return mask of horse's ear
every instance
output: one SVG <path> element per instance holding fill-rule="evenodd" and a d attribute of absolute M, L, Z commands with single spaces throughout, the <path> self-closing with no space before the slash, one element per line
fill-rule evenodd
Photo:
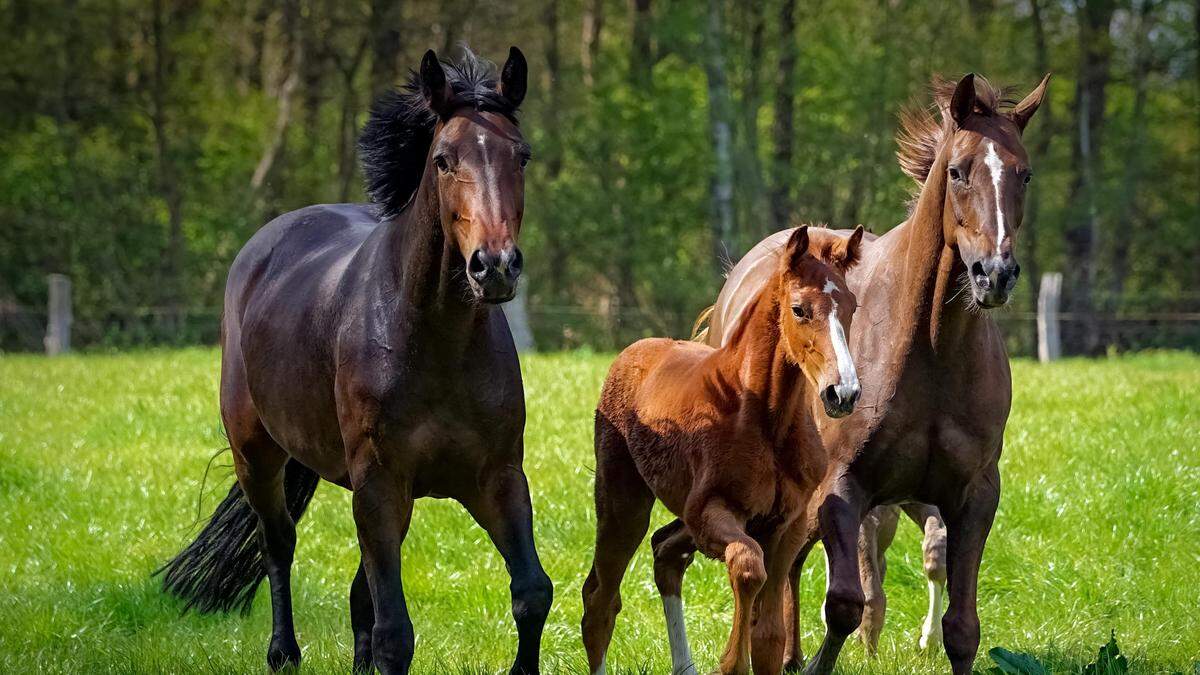
<path fill-rule="evenodd" d="M 524 99 L 527 91 L 527 62 L 522 52 L 517 47 L 512 46 L 507 60 L 501 72 L 501 78 L 499 92 L 510 102 L 514 108 L 518 107 Z"/>
<path fill-rule="evenodd" d="M 1023 132 L 1032 117 L 1044 100 L 1051 74 L 1047 73 L 1036 88 L 1011 110 L 1009 116 L 1019 129 Z"/>
<path fill-rule="evenodd" d="M 785 254 L 784 259 L 790 269 L 795 269 L 809 254 L 809 243 L 808 226 L 804 225 L 797 228 L 789 238 L 785 248 Z"/>
<path fill-rule="evenodd" d="M 430 109 L 440 117 L 445 117 L 451 112 L 447 107 L 451 97 L 451 91 L 446 79 L 445 72 L 435 52 L 431 49 L 425 53 L 420 66 L 420 82 L 421 92 Z"/>
<path fill-rule="evenodd" d="M 969 73 L 960 80 L 954 91 L 950 105 L 950 114 L 956 125 L 961 128 L 966 120 L 975 109 L 976 104 L 975 73 Z"/>
<path fill-rule="evenodd" d="M 846 240 L 840 250 L 835 253 L 833 261 L 840 271 L 844 273 L 860 261 L 861 248 L 861 244 L 864 232 L 864 228 L 860 223 Z"/>

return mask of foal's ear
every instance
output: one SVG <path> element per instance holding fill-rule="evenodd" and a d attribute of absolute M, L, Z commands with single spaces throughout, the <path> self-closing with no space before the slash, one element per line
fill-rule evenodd
<path fill-rule="evenodd" d="M 501 72 L 501 78 L 499 91 L 515 108 L 519 106 L 525 97 L 527 89 L 527 62 L 522 52 L 517 47 L 512 46 L 507 60 Z"/>
<path fill-rule="evenodd" d="M 976 104 L 975 73 L 969 73 L 960 80 L 954 91 L 950 105 L 950 114 L 956 125 L 961 128 L 967 119 L 975 109 Z"/>
<path fill-rule="evenodd" d="M 446 79 L 445 72 L 435 52 L 431 49 L 425 53 L 420 66 L 420 81 L 421 93 L 430 109 L 440 117 L 446 117 L 451 111 L 447 109 L 452 93 Z"/>
<path fill-rule="evenodd" d="M 851 235 L 834 251 L 832 261 L 839 270 L 844 273 L 860 261 L 861 245 L 864 229 L 860 223 L 855 229 Z"/>
<path fill-rule="evenodd" d="M 784 259 L 790 269 L 795 269 L 805 258 L 809 256 L 809 243 L 808 226 L 804 225 L 797 228 L 789 238 L 785 248 L 785 254 Z"/>
<path fill-rule="evenodd" d="M 1016 125 L 1020 131 L 1024 131 L 1028 123 L 1043 101 L 1045 97 L 1051 74 L 1047 73 L 1043 78 L 1038 86 L 1010 111 L 1009 116 Z"/>

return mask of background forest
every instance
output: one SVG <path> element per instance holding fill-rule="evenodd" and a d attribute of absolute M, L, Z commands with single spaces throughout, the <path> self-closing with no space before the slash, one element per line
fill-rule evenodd
<path fill-rule="evenodd" d="M 373 96 L 401 81 L 428 47 L 452 58 L 463 44 L 494 60 L 518 44 L 530 60 L 531 83 L 522 122 L 533 149 L 522 243 L 528 267 L 524 297 L 539 348 L 613 348 L 646 334 L 685 334 L 697 313 L 714 300 L 724 267 L 764 235 L 797 220 L 884 231 L 903 220 L 912 185 L 894 159 L 897 111 L 910 102 L 925 103 L 929 77 L 976 71 L 1022 95 L 1052 70 L 1050 95 L 1025 136 L 1036 174 L 1018 246 L 1024 273 L 1014 306 L 998 314 L 1014 352 L 1029 352 L 1039 273 L 1064 272 L 1065 345 L 1073 354 L 1155 346 L 1200 348 L 1200 75 L 1197 65 L 1200 2 L 1175 0 L 737 1 L 729 0 L 443 0 L 0 0 L 0 126 L 0 349 L 38 349 L 45 319 L 46 273 L 66 273 L 74 282 L 76 345 L 213 342 L 227 265 L 247 238 L 274 215 L 312 203 L 363 200 L 354 143 Z"/>

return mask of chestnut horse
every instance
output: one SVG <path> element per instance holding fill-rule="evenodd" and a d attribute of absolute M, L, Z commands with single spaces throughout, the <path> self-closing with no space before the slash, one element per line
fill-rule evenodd
<path fill-rule="evenodd" d="M 722 673 L 748 673 L 752 661 L 757 673 L 780 672 L 784 662 L 785 631 L 782 612 L 788 572 L 814 525 L 810 503 L 827 481 L 826 453 L 814 424 L 817 416 L 842 417 L 852 412 L 860 390 L 846 339 L 857 301 L 846 285 L 844 273 L 857 259 L 861 230 L 849 238 L 801 226 L 789 237 L 770 280 L 748 305 L 742 325 L 719 350 L 687 340 L 645 339 L 625 349 L 610 368 L 597 408 L 595 424 L 597 534 L 594 561 L 583 588 L 582 636 L 592 673 L 602 673 L 620 602 L 619 587 L 629 562 L 645 534 L 655 497 L 687 525 L 673 536 L 655 538 L 656 552 L 672 548 L 671 539 L 694 540 L 703 554 L 725 561 L 735 600 L 732 630 L 719 666 Z M 681 591 L 682 573 L 691 559 L 689 549 L 654 567 L 665 611 L 675 674 L 693 668 L 683 625 Z"/>
<path fill-rule="evenodd" d="M 369 191 L 378 205 L 321 205 L 281 215 L 256 233 L 238 255 L 229 272 L 222 324 L 221 414 L 234 456 L 237 481 L 198 538 L 165 567 L 164 588 L 200 611 L 247 610 L 264 575 L 270 582 L 273 628 L 266 661 L 271 669 L 298 665 L 301 657 L 293 626 L 289 575 L 296 541 L 295 526 L 321 478 L 351 490 L 362 561 L 349 591 L 355 670 L 405 673 L 413 657 L 414 635 L 401 583 L 401 547 L 418 496 L 450 497 L 460 501 L 489 535 L 511 573 L 512 609 L 520 638 L 513 673 L 537 673 L 540 639 L 553 591 L 534 548 L 529 491 L 522 467 L 525 411 L 518 359 L 504 314 L 496 304 L 512 298 L 522 264 L 516 244 L 523 213 L 523 170 L 530 151 L 517 125 L 516 112 L 526 93 L 527 63 L 513 47 L 497 82 L 490 66 L 467 52 L 460 64 L 442 64 L 430 50 L 405 90 L 385 96 L 374 107 L 359 144 Z"/>
<path fill-rule="evenodd" d="M 826 636 L 807 672 L 830 673 L 844 640 L 863 620 L 865 600 L 858 551 L 867 565 L 868 590 L 882 599 L 882 547 L 873 529 L 881 523 L 894 528 L 895 511 L 871 514 L 859 542 L 859 531 L 869 510 L 877 505 L 916 503 L 910 513 L 937 536 L 939 511 L 945 522 L 945 570 L 950 605 L 939 623 L 954 674 L 970 673 L 978 649 L 980 629 L 976 606 L 978 570 L 1000 495 L 999 459 L 1011 400 L 1011 380 L 1006 351 L 997 326 L 984 310 L 1005 305 L 1020 273 L 1013 250 L 1022 219 L 1025 192 L 1032 173 L 1021 135 L 1045 96 L 1049 75 L 1023 100 L 1011 106 L 982 78 L 966 75 L 958 83 L 935 81 L 934 98 L 941 120 L 925 110 L 909 111 L 903 118 L 899 155 L 902 168 L 922 186 L 909 219 L 863 246 L 863 262 L 848 275 L 850 287 L 864 301 L 849 343 L 863 370 L 863 397 L 859 414 L 818 425 L 825 445 L 843 453 L 847 468 L 827 502 L 828 516 L 820 519 L 829 572 L 825 604 Z M 713 312 L 708 338 L 711 345 L 731 341 L 748 315 L 740 308 L 766 286 L 779 242 L 790 235 L 785 230 L 766 239 L 736 265 Z M 791 666 L 799 665 L 798 629 L 793 624 Z M 798 557 L 792 575 L 793 594 L 808 547 Z M 931 615 L 941 610 L 935 587 Z"/>

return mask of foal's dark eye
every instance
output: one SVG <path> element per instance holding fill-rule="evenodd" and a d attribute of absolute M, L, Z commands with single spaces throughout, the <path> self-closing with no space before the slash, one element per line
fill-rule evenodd
<path fill-rule="evenodd" d="M 447 160 L 444 155 L 437 155 L 434 159 L 435 165 L 439 172 L 444 174 L 449 172 L 450 168 Z"/>
<path fill-rule="evenodd" d="M 527 166 L 531 159 L 530 155 L 522 155 L 519 160 L 520 166 L 523 170 Z"/>
<path fill-rule="evenodd" d="M 957 181 L 963 181 L 963 174 L 959 167 L 954 166 L 950 166 L 948 170 L 949 175 L 952 180 Z"/>
<path fill-rule="evenodd" d="M 806 322 L 812 319 L 812 311 L 810 306 L 804 305 L 793 305 L 791 309 L 794 317 L 801 322 Z"/>
<path fill-rule="evenodd" d="M 1032 171 L 1026 171 L 1023 177 L 1023 184 L 1028 185 L 1031 181 L 1033 176 Z"/>

